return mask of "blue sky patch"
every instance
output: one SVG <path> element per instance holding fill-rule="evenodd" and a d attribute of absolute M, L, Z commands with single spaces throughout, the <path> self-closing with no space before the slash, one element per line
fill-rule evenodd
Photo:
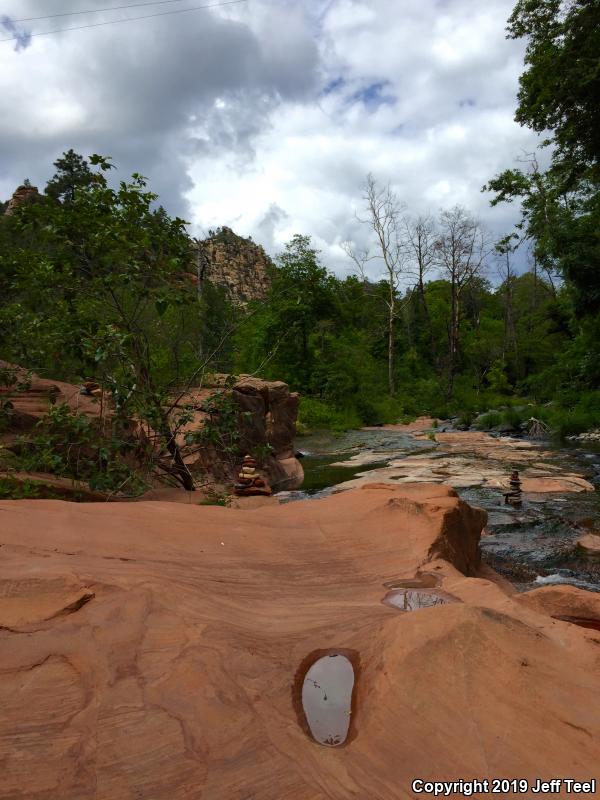
<path fill-rule="evenodd" d="M 385 89 L 390 85 L 388 81 L 381 81 L 370 84 L 365 88 L 355 92 L 351 99 L 351 102 L 361 102 L 369 109 L 373 110 L 378 108 L 382 105 L 394 105 L 396 102 L 396 97 L 389 93 L 385 94 Z"/>

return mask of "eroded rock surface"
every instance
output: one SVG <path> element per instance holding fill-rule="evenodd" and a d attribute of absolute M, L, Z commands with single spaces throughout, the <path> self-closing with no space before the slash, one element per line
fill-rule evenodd
<path fill-rule="evenodd" d="M 584 781 L 598 775 L 600 632 L 551 618 L 558 607 L 582 612 L 584 601 L 571 602 L 562 586 L 543 591 L 563 594 L 557 603 L 523 601 L 488 569 L 479 572 L 477 544 L 486 513 L 468 507 L 445 485 L 370 486 L 312 502 L 239 510 L 161 502 L 130 504 L 71 504 L 58 501 L 0 501 L 0 580 L 24 582 L 16 594 L 28 598 L 25 619 L 35 623 L 33 632 L 0 631 L 0 755 L 2 800 L 129 800 L 136 797 L 157 800 L 250 800 L 401 799 L 412 796 L 411 780 L 457 780 L 468 776 L 571 777 Z M 334 749 L 320 746 L 307 734 L 298 711 L 306 658 L 318 652 L 355 653 L 356 686 L 348 742 Z M 458 601 L 403 614 L 383 604 L 387 587 L 424 573 L 436 574 L 435 585 Z M 92 592 L 95 597 L 69 613 L 53 614 L 71 598 L 70 589 Z"/>
<path fill-rule="evenodd" d="M 588 556 L 592 558 L 600 558 L 600 534 L 594 533 L 588 533 L 581 537 L 577 542 L 577 546 Z"/>
<path fill-rule="evenodd" d="M 594 486 L 580 474 L 565 471 L 559 466 L 542 460 L 551 458 L 553 454 L 544 450 L 538 443 L 506 437 L 497 438 L 483 432 L 436 433 L 431 453 L 411 455 L 389 463 L 387 467 L 361 473 L 360 477 L 341 485 L 341 488 L 352 488 L 376 480 L 397 484 L 420 482 L 433 482 L 452 486 L 457 489 L 480 486 L 503 490 L 508 488 L 508 472 L 518 468 L 522 481 L 522 490 L 527 495 L 569 492 L 585 492 L 594 490 Z M 377 454 L 366 451 L 342 463 L 349 466 L 354 464 L 367 466 L 377 460 Z"/>

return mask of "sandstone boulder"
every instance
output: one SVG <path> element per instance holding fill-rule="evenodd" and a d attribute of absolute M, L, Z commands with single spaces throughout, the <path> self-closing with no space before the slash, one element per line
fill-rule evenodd
<path fill-rule="evenodd" d="M 107 412 L 107 404 L 102 408 L 102 398 L 97 395 L 82 394 L 82 386 L 45 378 L 19 367 L 0 360 L 0 371 L 7 371 L 16 375 L 21 386 L 18 390 L 14 384 L 3 385 L 0 378 L 0 403 L 10 403 L 10 428 L 21 430 L 30 430 L 45 416 L 53 405 L 67 404 L 72 410 L 93 418 L 99 417 L 102 411 Z"/>
<path fill-rule="evenodd" d="M 600 535 L 592 533 L 588 533 L 577 540 L 577 547 L 589 557 L 596 558 L 600 558 Z"/>

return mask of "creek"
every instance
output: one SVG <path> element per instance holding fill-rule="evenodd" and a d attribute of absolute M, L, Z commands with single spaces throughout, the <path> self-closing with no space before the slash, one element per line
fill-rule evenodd
<path fill-rule="evenodd" d="M 525 496 L 522 507 L 518 509 L 505 505 L 501 489 L 477 486 L 456 489 L 463 499 L 488 511 L 489 521 L 480 541 L 483 561 L 508 578 L 521 591 L 553 583 L 567 583 L 600 593 L 600 559 L 591 559 L 576 547 L 576 541 L 589 530 L 600 530 L 600 448 L 591 446 L 571 446 L 556 442 L 544 442 L 539 461 L 557 473 L 578 473 L 595 486 L 595 491 L 577 492 L 558 492 Z M 351 430 L 341 435 L 323 432 L 297 439 L 296 446 L 303 456 L 305 480 L 302 490 L 286 493 L 280 498 L 284 502 L 314 500 L 342 490 L 347 482 L 368 472 L 370 480 L 377 481 L 377 471 L 409 456 L 444 454 L 444 450 L 428 439 L 416 438 L 401 430 Z M 509 460 L 504 463 L 507 479 L 511 470 L 522 468 Z"/>

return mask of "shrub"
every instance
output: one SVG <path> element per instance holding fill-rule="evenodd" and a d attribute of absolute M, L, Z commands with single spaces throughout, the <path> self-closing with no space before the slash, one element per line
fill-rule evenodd
<path fill-rule="evenodd" d="M 502 423 L 502 414 L 498 411 L 490 411 L 478 417 L 476 421 L 476 426 L 478 430 L 487 430 L 496 427 Z"/>
<path fill-rule="evenodd" d="M 145 484 L 124 459 L 139 445 L 136 441 L 118 429 L 117 424 L 113 422 L 107 435 L 101 432 L 97 423 L 84 415 L 75 413 L 65 403 L 51 407 L 48 413 L 37 425 L 34 433 L 21 440 L 23 454 L 19 458 L 19 469 L 30 472 L 40 471 L 87 482 L 92 489 L 115 492 L 127 487 L 128 493 L 138 494 L 145 488 Z"/>
<path fill-rule="evenodd" d="M 361 427 L 361 420 L 356 411 L 352 409 L 339 409 L 321 400 L 310 398 L 301 398 L 299 413 L 299 432 L 305 433 L 315 430 L 327 429 L 336 432 L 341 432 L 353 428 Z"/>

